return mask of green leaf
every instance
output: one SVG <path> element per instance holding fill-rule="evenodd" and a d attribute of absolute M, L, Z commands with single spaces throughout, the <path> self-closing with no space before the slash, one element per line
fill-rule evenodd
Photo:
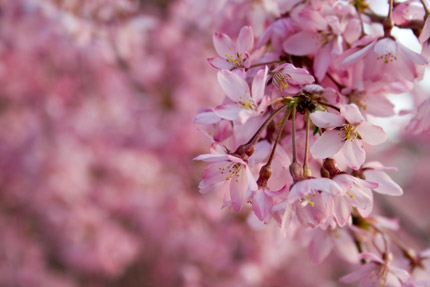
<path fill-rule="evenodd" d="M 314 136 L 318 133 L 319 129 L 319 127 L 315 126 L 314 125 L 313 134 Z"/>

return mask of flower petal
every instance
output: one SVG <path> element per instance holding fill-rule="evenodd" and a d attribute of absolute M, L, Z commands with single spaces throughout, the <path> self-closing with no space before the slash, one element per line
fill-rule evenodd
<path fill-rule="evenodd" d="M 233 64 L 229 62 L 225 59 L 221 57 L 212 57 L 214 58 L 209 58 L 207 59 L 208 61 L 214 68 L 219 69 L 228 69 L 228 70 L 234 67 L 234 65 Z"/>
<path fill-rule="evenodd" d="M 378 187 L 373 190 L 379 193 L 394 196 L 399 196 L 403 194 L 403 191 L 401 187 L 388 176 L 385 172 L 376 170 L 365 170 L 364 173 L 365 178 L 366 176 L 366 180 L 372 181 L 378 183 L 379 185 Z"/>
<path fill-rule="evenodd" d="M 222 89 L 227 96 L 232 100 L 236 102 L 240 102 L 250 99 L 250 94 L 249 87 L 245 80 L 236 74 L 228 70 L 223 69 L 218 72 L 218 81 Z"/>
<path fill-rule="evenodd" d="M 337 130 L 327 130 L 315 141 L 310 150 L 311 153 L 314 158 L 327 158 L 337 153 L 341 149 L 344 144 L 344 142 L 342 138 Z"/>
<path fill-rule="evenodd" d="M 246 26 L 242 27 L 239 33 L 239 35 L 237 39 L 237 52 L 242 53 L 246 51 L 251 51 L 253 47 L 254 41 L 254 37 L 252 28 L 249 26 Z"/>
<path fill-rule="evenodd" d="M 248 186 L 248 182 L 246 174 L 246 170 L 244 166 L 241 166 L 239 171 L 237 174 L 233 175 L 231 179 L 230 180 L 230 195 L 232 203 L 233 209 L 236 211 L 240 210 L 244 202 L 245 194 L 247 192 Z"/>
<path fill-rule="evenodd" d="M 255 103 L 257 103 L 263 98 L 267 77 L 268 68 L 266 65 L 265 69 L 260 69 L 256 74 L 253 80 L 252 85 L 252 98 L 254 99 Z"/>
<path fill-rule="evenodd" d="M 270 215 L 271 209 L 273 205 L 273 199 L 265 194 L 264 190 L 263 189 L 259 189 L 254 196 L 253 200 L 252 201 L 252 206 L 255 214 L 259 219 L 265 223 L 266 223 L 270 220 L 271 216 Z"/>
<path fill-rule="evenodd" d="M 213 109 L 214 114 L 219 117 L 224 119 L 233 121 L 237 119 L 239 117 L 239 113 L 241 110 L 239 104 L 235 103 L 229 103 L 227 104 L 221 105 Z"/>
<path fill-rule="evenodd" d="M 426 41 L 430 36 L 430 19 L 428 16 L 427 18 L 422 29 L 422 31 L 419 37 L 419 42 L 422 43 Z"/>
<path fill-rule="evenodd" d="M 318 33 L 314 32 L 306 31 L 301 31 L 289 37 L 283 44 L 284 51 L 289 54 L 299 56 L 309 55 L 314 54 L 321 48 L 322 44 L 321 37 Z"/>
<path fill-rule="evenodd" d="M 365 160 L 366 154 L 362 145 L 361 140 L 346 140 L 343 148 L 343 152 L 346 160 L 349 167 L 355 170 L 359 169 L 362 164 L 363 164 Z"/>
<path fill-rule="evenodd" d="M 315 57 L 313 66 L 315 77 L 320 81 L 323 79 L 326 73 L 332 59 L 333 44 L 330 42 L 323 46 L 319 51 Z"/>
<path fill-rule="evenodd" d="M 343 117 L 351 124 L 355 124 L 364 122 L 364 119 L 358 107 L 354 104 L 350 104 L 346 105 L 341 105 L 340 112 Z"/>
<path fill-rule="evenodd" d="M 328 128 L 332 127 L 332 128 L 341 126 L 345 124 L 345 120 L 341 115 L 337 115 L 332 113 L 320 111 L 314 111 L 310 116 L 313 123 L 317 126 L 321 128 Z"/>
<path fill-rule="evenodd" d="M 214 33 L 213 37 L 213 41 L 215 49 L 219 56 L 223 57 L 221 58 L 226 58 L 226 54 L 230 54 L 235 51 L 234 50 L 234 45 L 230 37 L 227 35 L 223 33 Z"/>
<path fill-rule="evenodd" d="M 342 63 L 343 66 L 348 66 L 352 65 L 356 63 L 365 57 L 371 50 L 375 44 L 375 42 L 374 42 L 365 47 L 366 48 L 361 49 L 345 58 Z"/>
<path fill-rule="evenodd" d="M 368 263 L 366 264 L 361 266 L 360 268 L 353 272 L 340 278 L 339 281 L 343 283 L 350 283 L 362 280 L 363 278 L 367 278 L 373 270 L 377 268 L 378 266 L 377 264 L 373 263 Z"/>
<path fill-rule="evenodd" d="M 367 122 L 362 122 L 356 129 L 356 130 L 364 141 L 369 144 L 372 145 L 377 145 L 382 143 L 386 140 L 387 136 L 386 134 L 381 127 L 374 125 L 371 124 Z"/>

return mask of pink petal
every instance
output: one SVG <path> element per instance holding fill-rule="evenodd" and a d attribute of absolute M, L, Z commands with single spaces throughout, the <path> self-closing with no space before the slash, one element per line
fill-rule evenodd
<path fill-rule="evenodd" d="M 211 124 L 219 122 L 222 119 L 214 113 L 213 109 L 205 109 L 198 113 L 194 119 L 193 118 L 193 123 L 202 124 Z"/>
<path fill-rule="evenodd" d="M 268 67 L 267 66 L 263 69 L 260 69 L 256 74 L 253 80 L 252 85 L 252 97 L 257 104 L 263 97 L 267 78 Z"/>
<path fill-rule="evenodd" d="M 320 111 L 315 111 L 310 115 L 311 119 L 314 124 L 315 125 L 321 128 L 332 128 L 341 126 L 346 123 L 344 119 L 341 115 L 337 115 L 332 113 Z"/>
<path fill-rule="evenodd" d="M 313 67 L 316 78 L 320 81 L 323 79 L 326 73 L 332 59 L 332 53 L 333 47 L 332 42 L 330 42 L 323 46 L 319 51 L 315 57 Z"/>
<path fill-rule="evenodd" d="M 292 84 L 297 85 L 310 84 L 314 82 L 315 81 L 313 76 L 311 76 L 307 70 L 302 68 L 297 68 L 293 65 L 288 63 L 280 66 L 273 71 L 282 71 L 282 72 L 291 76 L 291 80 L 289 82 Z"/>
<path fill-rule="evenodd" d="M 291 203 L 288 203 L 287 202 L 285 211 L 282 217 L 281 230 L 281 236 L 285 238 L 287 234 L 290 229 L 291 223 L 294 213 L 295 212 Z"/>
<path fill-rule="evenodd" d="M 306 31 L 301 31 L 289 37 L 283 44 L 284 51 L 289 54 L 299 56 L 309 55 L 314 54 L 321 48 L 322 44 L 321 37 L 318 33 L 314 32 Z"/>
<path fill-rule="evenodd" d="M 234 50 L 235 48 L 233 43 L 230 37 L 227 35 L 223 33 L 214 33 L 213 37 L 213 41 L 215 49 L 219 56 L 226 58 L 226 54 L 230 54 L 235 51 Z"/>
<path fill-rule="evenodd" d="M 357 210 L 360 215 L 365 218 L 369 216 L 372 212 L 373 208 L 373 193 L 371 192 L 370 191 L 368 195 L 369 195 L 371 199 L 369 200 L 369 204 L 364 208 L 357 207 Z"/>
<path fill-rule="evenodd" d="M 230 179 L 230 195 L 232 203 L 233 209 L 236 211 L 240 210 L 240 209 L 244 202 L 245 193 L 247 192 L 248 186 L 248 182 L 246 174 L 245 169 L 244 167 L 241 167 L 239 172 Z"/>
<path fill-rule="evenodd" d="M 252 206 L 255 214 L 260 220 L 265 222 L 266 223 L 271 219 L 270 215 L 271 209 L 273 205 L 273 199 L 265 194 L 264 190 L 263 189 L 259 189 L 255 195 L 252 201 Z"/>
<path fill-rule="evenodd" d="M 239 112 L 241 111 L 241 107 L 236 103 L 230 103 L 222 105 L 221 105 L 217 107 L 213 110 L 216 116 L 217 116 L 224 119 L 232 121 L 236 120 L 239 116 Z"/>
<path fill-rule="evenodd" d="M 427 64 L 427 61 L 425 57 L 411 50 L 399 43 L 399 49 L 401 53 L 405 54 L 405 56 L 413 62 L 418 65 L 423 65 Z"/>
<path fill-rule="evenodd" d="M 283 193 L 288 190 L 288 186 L 286 185 L 284 185 L 280 190 L 276 191 L 271 191 L 270 189 L 266 189 L 264 190 L 266 195 L 272 197 L 278 196 L 282 194 Z"/>
<path fill-rule="evenodd" d="M 252 174 L 251 170 L 250 170 L 249 166 L 246 166 L 246 170 L 245 172 L 248 182 L 248 188 L 253 190 L 257 190 L 258 188 L 258 186 L 254 177 Z"/>
<path fill-rule="evenodd" d="M 421 43 L 422 43 L 426 41 L 426 40 L 430 38 L 430 19 L 428 16 L 427 18 L 422 29 L 422 31 L 419 37 L 420 44 Z"/>
<path fill-rule="evenodd" d="M 214 58 L 209 58 L 207 59 L 208 61 L 214 68 L 219 69 L 227 69 L 229 70 L 235 66 L 233 64 L 229 62 L 225 59 L 221 57 L 212 57 Z"/>
<path fill-rule="evenodd" d="M 339 281 L 343 283 L 350 283 L 362 280 L 363 279 L 369 277 L 370 273 L 375 269 L 379 266 L 378 265 L 374 263 L 368 263 L 364 265 L 363 265 L 357 270 L 351 273 L 340 278 Z"/>
<path fill-rule="evenodd" d="M 364 119 L 358 107 L 354 104 L 350 104 L 346 105 L 341 105 L 340 112 L 343 117 L 351 124 L 355 124 L 364 122 Z"/>
<path fill-rule="evenodd" d="M 344 145 L 343 148 L 343 152 L 346 160 L 349 167 L 355 170 L 359 169 L 362 164 L 364 163 L 366 154 L 363 148 L 361 141 L 362 140 L 346 140 Z"/>
<path fill-rule="evenodd" d="M 203 154 L 194 158 L 193 160 L 201 160 L 207 162 L 213 162 L 226 161 L 227 159 L 227 155 L 225 154 Z"/>
<path fill-rule="evenodd" d="M 246 100 L 250 98 L 250 94 L 249 87 L 245 80 L 236 74 L 228 70 L 223 69 L 218 72 L 218 81 L 221 87 L 224 92 L 229 98 L 235 102 L 241 102 Z"/>
<path fill-rule="evenodd" d="M 337 130 L 327 130 L 315 141 L 310 150 L 311 153 L 314 158 L 327 158 L 337 153 L 341 149 L 344 144 L 344 142 L 342 138 Z"/>
<path fill-rule="evenodd" d="M 403 192 L 402 188 L 389 177 L 385 172 L 376 170 L 366 170 L 364 173 L 366 180 L 372 181 L 378 183 L 379 185 L 378 187 L 373 190 L 377 192 L 379 193 L 394 196 L 399 196 L 403 194 Z"/>
<path fill-rule="evenodd" d="M 386 134 L 381 127 L 373 125 L 367 122 L 362 122 L 356 129 L 356 130 L 364 141 L 369 144 L 372 145 L 377 145 L 382 143 L 386 140 L 387 136 Z"/>
<path fill-rule="evenodd" d="M 362 167 L 367 168 L 371 168 L 377 170 L 385 171 L 386 170 L 392 170 L 396 171 L 399 170 L 395 167 L 391 167 L 382 165 L 381 163 L 376 161 L 371 161 L 373 162 L 368 162 Z"/>
<path fill-rule="evenodd" d="M 371 50 L 375 44 L 375 41 L 364 48 L 350 55 L 343 60 L 342 65 L 347 66 L 353 65 L 365 57 Z"/>
<path fill-rule="evenodd" d="M 345 226 L 348 222 L 350 217 L 352 207 L 351 204 L 346 201 L 345 198 L 339 197 L 334 197 L 333 200 L 334 200 L 334 204 L 333 215 L 336 220 L 336 221 L 340 227 L 341 227 Z"/>
<path fill-rule="evenodd" d="M 350 193 L 354 196 L 349 200 L 351 201 L 353 206 L 359 208 L 363 210 L 366 210 L 373 205 L 373 198 L 372 191 L 369 189 L 365 188 L 361 188 L 355 185 L 350 191 Z"/>
<path fill-rule="evenodd" d="M 385 96 L 381 96 L 372 94 L 367 99 L 365 103 L 367 108 L 366 108 L 365 112 L 379 117 L 387 117 L 395 115 L 394 108 L 395 107 Z"/>
<path fill-rule="evenodd" d="M 390 38 L 384 38 L 378 41 L 377 41 L 374 47 L 374 51 L 377 56 L 384 56 L 388 54 L 397 55 L 397 51 L 398 45 L 395 41 Z"/>
<path fill-rule="evenodd" d="M 305 180 L 298 182 L 293 186 L 288 195 L 288 199 L 290 203 L 294 203 L 307 194 L 311 192 L 311 190 L 309 184 L 309 180 Z"/>
<path fill-rule="evenodd" d="M 380 257 L 375 254 L 367 252 L 364 252 L 359 255 L 360 259 L 361 260 L 365 260 L 376 263 L 383 264 L 384 264 L 384 262 Z"/>
<path fill-rule="evenodd" d="M 323 191 L 330 194 L 335 195 L 343 194 L 344 193 L 340 186 L 334 181 L 330 179 L 326 178 L 320 178 L 316 179 L 309 179 L 309 186 L 312 190 L 316 190 Z"/>
<path fill-rule="evenodd" d="M 410 274 L 405 270 L 391 265 L 389 268 L 389 269 L 394 276 L 395 274 L 395 278 L 396 276 L 398 281 L 399 278 L 402 282 L 405 282 L 410 276 Z M 426 282 L 428 285 L 429 287 L 429 282 Z M 402 286 L 401 284 L 398 286 Z"/>
<path fill-rule="evenodd" d="M 246 51 L 251 51 L 253 47 L 254 41 L 254 37 L 252 28 L 249 26 L 244 26 L 240 31 L 239 35 L 237 39 L 237 50 L 240 54 Z"/>
<path fill-rule="evenodd" d="M 351 44 L 356 41 L 360 37 L 361 33 L 361 27 L 360 20 L 358 19 L 352 19 L 350 20 L 349 20 L 347 25 L 343 34 L 343 36 L 348 43 Z"/>

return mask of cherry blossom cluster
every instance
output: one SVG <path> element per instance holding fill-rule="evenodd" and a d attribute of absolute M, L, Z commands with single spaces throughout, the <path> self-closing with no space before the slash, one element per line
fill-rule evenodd
<path fill-rule="evenodd" d="M 218 82 L 226 98 L 218 106 L 201 109 L 193 121 L 204 126 L 201 131 L 210 142 L 210 153 L 199 155 L 195 159 L 208 163 L 199 186 L 201 193 L 214 192 L 223 194 L 223 207 L 231 207 L 236 211 L 251 208 L 258 219 L 267 224 L 272 221 L 277 222 L 285 236 L 291 236 L 304 231 L 310 233 L 309 247 L 312 260 L 322 262 L 334 248 L 347 262 L 363 264 L 356 271 L 339 279 L 345 283 L 360 282 L 360 286 L 428 286 L 430 282 L 414 277 L 414 270 L 425 268 L 422 262 L 429 259 L 429 251 L 416 253 L 395 237 L 394 232 L 399 228 L 395 221 L 372 214 L 375 192 L 387 196 L 400 196 L 404 191 L 386 172 L 395 169 L 377 161 L 368 161 L 366 154 L 371 147 L 380 145 L 386 141 L 387 136 L 383 129 L 372 121 L 376 117 L 388 117 L 395 114 L 395 106 L 390 100 L 390 95 L 410 92 L 423 77 L 428 62 L 430 29 L 429 9 L 426 1 L 408 1 L 399 3 L 389 0 L 385 16 L 376 15 L 366 1 L 279 1 L 277 17 L 267 17 L 267 24 L 261 33 L 255 33 L 251 26 L 243 26 L 235 36 L 222 33 L 213 34 L 213 44 L 217 54 L 207 60 L 217 72 Z M 424 100 L 418 105 L 406 130 L 417 135 L 430 129 L 429 100 Z M 422 46 L 422 54 L 412 51 L 394 37 L 393 27 L 412 29 Z M 392 244 L 403 253 L 408 263 L 394 264 Z"/>

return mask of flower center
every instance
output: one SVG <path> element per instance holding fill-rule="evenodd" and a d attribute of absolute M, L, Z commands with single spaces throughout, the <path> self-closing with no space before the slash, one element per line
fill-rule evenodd
<path fill-rule="evenodd" d="M 300 204 L 303 208 L 304 207 L 308 205 L 309 205 L 314 208 L 315 204 L 311 199 L 310 195 L 307 195 L 303 197 L 300 200 Z M 314 193 L 311 195 L 314 197 L 317 195 Z"/>
<path fill-rule="evenodd" d="M 342 136 L 343 140 L 354 140 L 359 136 L 357 132 L 355 131 L 356 127 L 355 125 L 350 124 L 346 124 L 342 126 L 340 130 L 342 132 Z"/>
<path fill-rule="evenodd" d="M 394 61 L 395 60 L 397 60 L 397 56 L 393 54 L 390 51 L 389 53 L 377 57 L 377 60 L 383 60 L 385 64 L 387 64 Z"/>
<path fill-rule="evenodd" d="M 234 176 L 237 183 L 238 181 L 240 176 L 240 172 L 242 165 L 239 163 L 232 163 L 223 168 L 219 168 L 221 174 L 227 174 L 226 180 L 231 180 Z"/>
<path fill-rule="evenodd" d="M 243 55 L 236 50 L 236 48 L 233 52 L 232 49 L 233 48 L 229 48 L 229 50 L 232 51 L 231 55 L 230 53 L 226 53 L 225 56 L 226 57 L 228 62 L 233 64 L 236 68 L 237 67 L 241 66 L 243 62 L 242 56 Z"/>
<path fill-rule="evenodd" d="M 280 91 L 282 93 L 288 89 L 290 88 L 290 82 L 292 79 L 292 77 L 288 74 L 285 73 L 281 71 L 280 71 L 273 73 L 273 82 L 275 85 Z"/>

